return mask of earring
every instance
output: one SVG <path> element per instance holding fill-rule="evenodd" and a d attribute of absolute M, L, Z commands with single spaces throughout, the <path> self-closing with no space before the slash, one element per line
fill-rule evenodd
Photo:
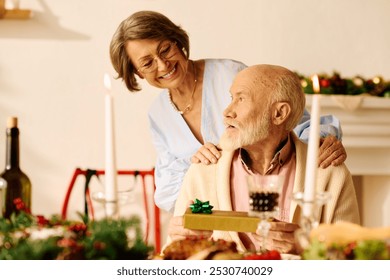
<path fill-rule="evenodd" d="M 186 57 L 187 57 L 187 53 L 188 54 L 185 48 L 183 46 L 182 51 L 185 56 Z"/>

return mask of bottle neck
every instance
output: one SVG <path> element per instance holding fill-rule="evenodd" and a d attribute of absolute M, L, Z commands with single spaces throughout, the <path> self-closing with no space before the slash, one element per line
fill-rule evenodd
<path fill-rule="evenodd" d="M 7 128 L 6 133 L 7 138 L 6 141 L 6 170 L 15 169 L 19 168 L 19 130 L 16 126 L 12 128 Z"/>

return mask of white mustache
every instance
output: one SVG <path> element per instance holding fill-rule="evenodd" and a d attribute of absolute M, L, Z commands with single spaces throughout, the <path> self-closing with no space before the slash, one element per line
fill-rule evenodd
<path fill-rule="evenodd" d="M 229 127 L 230 126 L 237 127 L 235 128 L 240 128 L 240 123 L 234 120 L 230 120 L 226 119 L 224 121 L 225 128 Z"/>

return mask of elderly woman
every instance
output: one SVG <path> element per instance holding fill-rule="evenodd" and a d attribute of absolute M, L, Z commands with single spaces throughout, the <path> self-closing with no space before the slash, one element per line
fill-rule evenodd
<path fill-rule="evenodd" d="M 210 59 L 190 60 L 189 37 L 185 31 L 165 16 L 159 13 L 151 11 L 141 11 L 133 14 L 121 22 L 113 36 L 110 46 L 111 62 L 118 75 L 125 83 L 129 91 L 134 92 L 141 90 L 137 79 L 145 79 L 150 85 L 162 89 L 161 93 L 152 104 L 149 111 L 149 118 L 153 141 L 157 152 L 157 161 L 155 167 L 155 181 L 156 185 L 155 202 L 158 207 L 173 213 L 175 202 L 184 176 L 191 162 L 195 163 L 202 162 L 206 164 L 216 163 L 221 154 L 216 146 L 224 130 L 223 117 L 223 112 L 230 102 L 229 89 L 236 74 L 248 66 L 240 62 L 228 59 Z M 341 137 L 341 129 L 338 120 L 332 116 L 321 116 L 321 129 L 322 137 L 319 160 L 321 167 L 325 168 L 331 164 L 338 165 L 344 162 L 346 158 L 346 153 L 340 141 Z M 295 128 L 295 133 L 303 140 L 307 140 L 310 115 L 306 111 L 300 124 Z"/>

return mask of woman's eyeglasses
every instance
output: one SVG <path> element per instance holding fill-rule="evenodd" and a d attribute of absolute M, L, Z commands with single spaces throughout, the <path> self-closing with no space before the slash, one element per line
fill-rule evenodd
<path fill-rule="evenodd" d="M 158 68 L 158 62 L 157 60 L 158 58 L 164 62 L 167 60 L 171 59 L 173 57 L 177 54 L 176 42 L 171 42 L 165 44 L 161 46 L 159 51 L 157 55 L 148 57 L 147 59 L 142 60 L 140 64 L 141 64 L 137 71 L 143 73 L 150 73 L 154 71 Z"/>

